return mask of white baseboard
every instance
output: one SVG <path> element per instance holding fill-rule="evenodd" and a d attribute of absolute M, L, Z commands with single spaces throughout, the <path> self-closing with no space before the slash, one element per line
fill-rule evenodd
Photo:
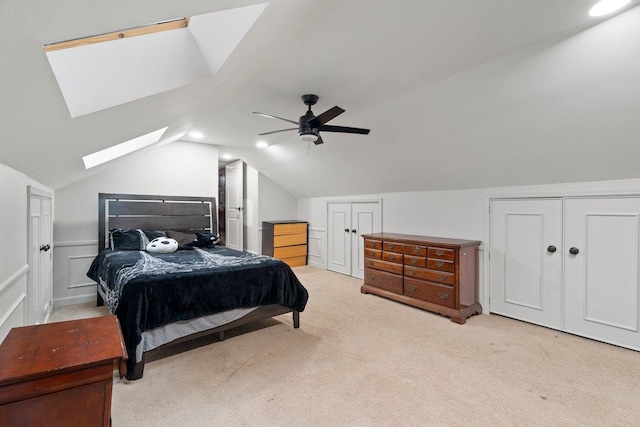
<path fill-rule="evenodd" d="M 67 297 L 59 298 L 54 299 L 54 309 L 58 307 L 73 305 L 87 303 L 92 302 L 96 303 L 96 292 L 94 291 L 93 293 L 81 295 Z"/>

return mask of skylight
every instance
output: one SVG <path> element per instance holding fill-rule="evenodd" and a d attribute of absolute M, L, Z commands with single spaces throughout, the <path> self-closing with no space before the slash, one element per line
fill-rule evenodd
<path fill-rule="evenodd" d="M 83 157 L 85 168 L 88 169 L 99 165 L 156 143 L 164 133 L 168 127 L 164 127 L 155 131 L 116 145 L 97 152 Z"/>
<path fill-rule="evenodd" d="M 606 15 L 618 10 L 627 5 L 632 0 L 601 0 L 590 9 L 589 14 L 594 17 Z"/>
<path fill-rule="evenodd" d="M 164 22 L 80 39 L 50 44 L 43 47 L 66 103 L 71 117 L 77 117 L 180 87 L 212 76 L 219 70 L 265 9 L 268 3 L 253 5 Z"/>

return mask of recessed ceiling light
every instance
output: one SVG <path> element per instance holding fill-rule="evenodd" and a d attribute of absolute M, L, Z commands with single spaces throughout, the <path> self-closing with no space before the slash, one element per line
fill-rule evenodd
<path fill-rule="evenodd" d="M 232 159 L 232 156 L 229 154 L 225 154 L 221 157 L 223 157 L 223 159 L 228 160 Z"/>
<path fill-rule="evenodd" d="M 632 0 L 601 0 L 590 9 L 589 14 L 591 16 L 601 16 L 609 14 L 627 5 Z"/>
<path fill-rule="evenodd" d="M 261 148 L 266 148 L 268 145 L 268 143 L 264 141 L 259 141 L 256 143 L 256 147 Z"/>
<path fill-rule="evenodd" d="M 195 131 L 189 131 L 189 136 L 194 137 L 192 138 L 200 139 L 204 137 L 203 133 L 201 132 L 193 130 Z"/>

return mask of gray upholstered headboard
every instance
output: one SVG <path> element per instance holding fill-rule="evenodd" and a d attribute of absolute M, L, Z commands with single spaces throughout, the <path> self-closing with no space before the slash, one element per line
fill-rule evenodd
<path fill-rule="evenodd" d="M 109 230 L 118 228 L 158 230 L 175 230 L 185 232 L 192 232 L 196 231 L 218 233 L 216 201 L 215 197 L 196 197 L 99 193 L 99 249 L 108 248 Z"/>

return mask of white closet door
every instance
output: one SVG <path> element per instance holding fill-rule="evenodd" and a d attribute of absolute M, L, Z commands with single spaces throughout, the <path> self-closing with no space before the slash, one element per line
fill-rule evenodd
<path fill-rule="evenodd" d="M 521 200 L 495 200 L 491 202 L 490 277 L 490 312 L 557 329 L 562 329 L 562 199 L 523 199 Z"/>
<path fill-rule="evenodd" d="M 328 210 L 328 269 L 337 272 L 348 275 L 351 275 L 351 203 L 328 203 Z"/>
<path fill-rule="evenodd" d="M 567 199 L 565 203 L 565 292 L 565 331 L 633 349 L 640 350 L 639 320 L 638 316 L 640 304 L 640 278 L 638 269 L 640 262 L 640 197 L 620 197 L 616 198 L 599 198 Z"/>
<path fill-rule="evenodd" d="M 351 222 L 351 275 L 358 278 L 364 279 L 364 239 L 360 236 L 363 234 L 377 233 L 382 231 L 381 220 L 381 212 L 380 203 L 376 202 L 352 203 Z"/>

